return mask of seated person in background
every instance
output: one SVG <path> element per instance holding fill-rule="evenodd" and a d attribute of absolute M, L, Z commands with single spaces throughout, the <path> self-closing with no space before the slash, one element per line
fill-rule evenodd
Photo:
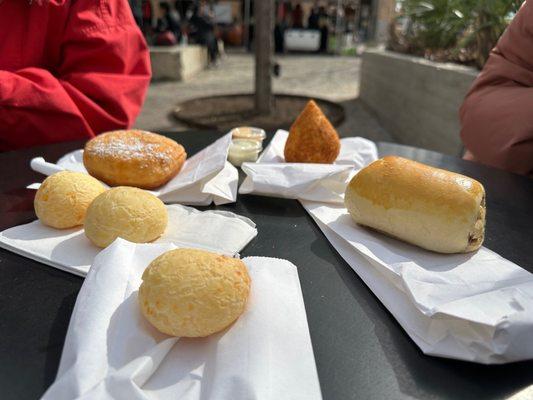
<path fill-rule="evenodd" d="M 177 43 L 180 41 L 181 35 L 181 29 L 180 25 L 179 16 L 176 11 L 171 10 L 170 4 L 162 1 L 159 5 L 160 9 L 160 17 L 158 18 L 156 31 L 159 33 L 171 32 L 174 35 L 175 41 L 173 42 Z"/>
<path fill-rule="evenodd" d="M 130 127 L 139 113 L 150 79 L 150 62 L 148 49 L 140 31 L 134 21 L 128 0 L 36 0 L 32 1 L 14 0 L 0 0 L 0 151 L 4 151 L 62 141 L 90 138 L 104 131 Z"/>
<path fill-rule="evenodd" d="M 470 90 L 461 108 L 460 113 L 462 127 L 461 136 L 467 151 L 464 158 L 520 174 L 533 176 L 533 7 L 533 0 L 527 0 L 522 7 L 493 50 L 486 64 Z"/>
<path fill-rule="evenodd" d="M 215 33 L 215 25 L 212 14 L 206 2 L 201 2 L 199 6 L 195 6 L 193 9 L 192 15 L 189 22 L 196 31 L 196 39 L 198 43 L 206 46 L 208 51 L 209 63 L 212 65 L 216 64 L 218 56 L 219 56 L 218 45 Z"/>

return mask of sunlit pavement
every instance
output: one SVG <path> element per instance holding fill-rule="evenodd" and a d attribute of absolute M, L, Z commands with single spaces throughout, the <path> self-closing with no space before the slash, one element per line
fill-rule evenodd
<path fill-rule="evenodd" d="M 280 93 L 296 94 L 322 98 L 340 103 L 345 107 L 346 120 L 337 128 L 341 136 L 362 136 L 375 140 L 391 141 L 390 136 L 357 98 L 359 90 L 360 59 L 355 57 L 345 57 L 314 55 L 291 55 L 276 56 L 276 61 L 281 65 L 281 76 L 274 79 L 274 92 Z M 155 131 L 162 130 L 173 130 L 180 131 L 190 129 L 178 123 L 169 115 L 177 103 L 189 99 L 214 95 L 253 92 L 253 76 L 254 64 L 252 55 L 240 53 L 229 53 L 217 67 L 203 71 L 186 82 L 157 82 L 151 84 L 142 113 L 137 120 L 136 127 Z"/>

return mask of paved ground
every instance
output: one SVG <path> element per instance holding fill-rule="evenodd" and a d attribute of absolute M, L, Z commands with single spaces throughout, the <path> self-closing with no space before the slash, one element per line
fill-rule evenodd
<path fill-rule="evenodd" d="M 281 77 L 274 79 L 274 92 L 305 95 L 327 99 L 341 104 L 345 107 L 346 119 L 337 129 L 342 136 L 362 136 L 375 140 L 391 140 L 390 136 L 357 98 L 359 91 L 360 58 L 346 57 L 307 55 L 286 55 L 276 58 L 281 66 Z M 253 92 L 253 58 L 250 54 L 229 53 L 218 68 L 205 70 L 186 82 L 156 82 L 151 84 L 143 110 L 136 123 L 137 127 L 154 131 L 163 130 L 174 130 L 179 131 L 189 129 L 174 120 L 169 114 L 176 104 L 184 100 L 212 95 Z"/>

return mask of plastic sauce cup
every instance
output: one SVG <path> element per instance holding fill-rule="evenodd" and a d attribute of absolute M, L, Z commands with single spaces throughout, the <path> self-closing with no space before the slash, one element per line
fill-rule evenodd
<path fill-rule="evenodd" d="M 229 149 L 228 156 L 228 161 L 235 166 L 240 167 L 243 162 L 253 162 L 257 161 L 259 154 L 262 150 L 262 146 L 261 141 L 250 139 L 233 139 Z"/>

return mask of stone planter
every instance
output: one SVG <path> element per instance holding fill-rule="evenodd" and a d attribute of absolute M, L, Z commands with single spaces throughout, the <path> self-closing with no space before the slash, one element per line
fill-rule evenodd
<path fill-rule="evenodd" d="M 361 71 L 360 98 L 377 116 L 383 127 L 390 132 L 394 139 L 400 143 L 433 150 L 452 155 L 461 155 L 462 145 L 459 134 L 460 130 L 458 111 L 466 93 L 479 72 L 473 68 L 451 63 L 437 63 L 421 58 L 382 50 L 370 49 L 363 54 Z"/>
<path fill-rule="evenodd" d="M 172 80 L 181 81 L 186 80 L 193 76 L 205 68 L 208 63 L 207 49 L 203 46 L 197 45 L 177 45 L 173 46 L 150 46 L 150 52 L 152 71 L 152 80 Z"/>

